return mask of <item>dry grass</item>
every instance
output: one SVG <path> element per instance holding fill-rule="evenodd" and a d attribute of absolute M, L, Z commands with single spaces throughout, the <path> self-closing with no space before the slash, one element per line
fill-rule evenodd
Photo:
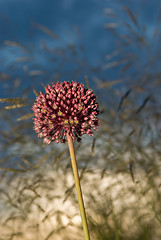
<path fill-rule="evenodd" d="M 140 1 L 135 5 L 136 9 L 130 8 L 131 1 L 123 5 L 121 1 L 115 1 L 118 9 L 113 6 L 113 1 L 107 1 L 107 22 L 105 26 L 113 35 L 114 51 L 108 53 L 102 66 L 92 67 L 86 60 L 82 46 L 70 44 L 64 48 L 60 47 L 51 47 L 46 40 L 41 40 L 37 46 L 33 44 L 28 46 L 14 41 L 4 41 L 2 48 L 8 47 L 17 52 L 17 57 L 12 63 L 8 63 L 6 69 L 0 73 L 0 80 L 6 98 L 0 99 L 1 104 L 0 119 L 0 210 L 0 240 L 23 240 L 84 239 L 82 230 L 67 146 L 53 144 L 46 146 L 33 132 L 32 114 L 31 107 L 35 98 L 44 85 L 61 80 L 69 80 L 73 79 L 82 82 L 88 87 L 94 88 L 100 103 L 100 115 L 101 125 L 99 131 L 95 133 L 95 138 L 84 138 L 82 143 L 76 145 L 77 158 L 79 165 L 81 179 L 92 239 L 97 240 L 156 240 L 161 239 L 160 227 L 161 223 L 160 191 L 161 181 L 160 175 L 161 161 L 160 138 L 161 127 L 160 96 L 160 82 L 161 76 L 160 67 L 160 11 L 156 17 L 154 33 L 150 38 L 139 15 L 144 13 L 144 9 L 141 4 L 147 1 Z M 53 41 L 60 41 L 59 36 L 44 26 L 34 23 L 33 27 L 45 33 Z M 43 59 L 46 65 L 42 64 L 38 59 Z"/>
<path fill-rule="evenodd" d="M 1 186 L 1 220 L 1 239 L 21 239 L 25 240 L 30 239 L 83 239 L 83 232 L 81 228 L 81 221 L 77 201 L 71 169 L 64 173 L 60 168 L 59 170 L 51 169 L 51 165 L 46 165 L 46 172 L 42 167 L 38 170 L 28 173 L 13 180 L 9 187 L 5 180 Z M 104 172 L 104 177 L 101 179 L 102 172 L 93 169 L 92 171 L 86 170 L 81 181 L 83 190 L 86 207 L 90 224 L 92 238 L 96 239 L 99 232 L 99 226 L 103 227 L 107 237 L 112 228 L 115 235 L 117 230 L 120 236 L 122 235 L 123 239 L 131 239 L 140 232 L 142 226 L 150 226 L 151 240 L 161 236 L 160 225 L 156 217 L 159 208 L 158 199 L 161 193 L 158 187 L 158 178 L 154 179 L 153 187 L 143 172 L 137 173 L 135 184 L 130 175 L 125 173 L 116 174 L 109 171 Z"/>

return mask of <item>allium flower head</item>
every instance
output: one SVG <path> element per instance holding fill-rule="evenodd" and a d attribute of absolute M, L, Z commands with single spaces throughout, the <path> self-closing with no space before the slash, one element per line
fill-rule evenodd
<path fill-rule="evenodd" d="M 76 139 L 80 141 L 83 134 L 93 135 L 92 129 L 96 130 L 99 124 L 97 117 L 99 113 L 98 104 L 92 90 L 90 89 L 86 89 L 83 84 L 80 84 L 76 82 L 59 82 L 45 88 L 45 94 L 41 92 L 36 101 L 33 105 L 33 110 L 35 115 L 34 122 L 34 130 L 38 133 L 38 137 L 43 137 L 45 143 L 51 143 L 51 141 L 62 142 L 66 143 L 67 139 L 67 133 L 71 136 L 73 140 Z"/>

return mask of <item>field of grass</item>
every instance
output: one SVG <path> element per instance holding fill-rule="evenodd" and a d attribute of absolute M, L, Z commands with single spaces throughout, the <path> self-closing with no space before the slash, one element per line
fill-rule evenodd
<path fill-rule="evenodd" d="M 124 4 L 120 1 L 115 1 L 117 8 L 113 5 L 113 1 L 108 1 L 105 11 L 107 15 L 107 22 L 104 27 L 112 34 L 115 44 L 115 50 L 106 54 L 102 66 L 91 66 L 84 60 L 85 56 L 80 46 L 70 45 L 65 48 L 57 47 L 52 49 L 44 42 L 37 46 L 32 45 L 27 46 L 14 41 L 5 41 L 2 47 L 9 47 L 11 51 L 18 49 L 19 57 L 7 65 L 6 70 L 0 73 L 0 81 L 6 97 L 0 99 L 0 240 L 83 240 L 83 233 L 68 148 L 67 144 L 60 144 L 52 143 L 48 145 L 42 143 L 42 139 L 38 139 L 33 130 L 33 119 L 32 104 L 44 85 L 66 80 L 66 76 L 72 80 L 84 83 L 86 88 L 93 88 L 98 98 L 100 112 L 99 116 L 100 126 L 93 137 L 84 136 L 83 141 L 79 143 L 75 142 L 76 153 L 87 216 L 92 240 L 161 240 L 161 150 L 160 146 L 161 130 L 161 74 L 160 65 L 161 61 L 160 54 L 160 11 L 156 17 L 156 25 L 153 34 L 149 37 L 147 29 L 139 16 L 143 11 L 142 5 L 144 1 L 140 1 L 135 10 L 128 3 Z M 46 33 L 48 37 L 52 38 L 51 30 L 39 24 L 34 24 L 38 29 Z M 42 58 L 47 65 L 41 65 L 38 58 Z M 74 67 L 66 68 L 69 63 Z M 34 51 L 36 58 L 31 58 Z M 117 77 L 113 78 L 115 70 Z"/>

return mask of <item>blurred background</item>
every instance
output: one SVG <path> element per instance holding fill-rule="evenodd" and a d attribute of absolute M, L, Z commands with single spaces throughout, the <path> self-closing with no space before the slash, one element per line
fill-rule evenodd
<path fill-rule="evenodd" d="M 0 0 L 0 197 L 0 240 L 28 240 L 36 239 L 41 240 L 64 239 L 83 240 L 83 234 L 69 156 L 67 144 L 54 144 L 46 145 L 42 143 L 42 139 L 38 139 L 33 130 L 33 120 L 32 105 L 40 91 L 44 91 L 44 85 L 59 81 L 77 81 L 94 90 L 100 105 L 100 127 L 93 137 L 84 136 L 82 143 L 75 143 L 77 157 L 91 236 L 95 240 L 157 240 L 161 238 L 161 215 L 160 196 L 161 177 L 160 179 L 161 155 L 160 141 L 161 135 L 161 7 L 159 0 L 87 0 L 36 1 L 26 0 Z"/>

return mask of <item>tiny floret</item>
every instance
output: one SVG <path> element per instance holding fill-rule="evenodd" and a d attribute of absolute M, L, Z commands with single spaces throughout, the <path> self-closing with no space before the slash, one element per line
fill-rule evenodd
<path fill-rule="evenodd" d="M 60 112 L 59 110 L 58 115 L 61 116 L 62 114 L 61 110 Z"/>
<path fill-rule="evenodd" d="M 34 129 L 38 136 L 38 137 L 43 137 L 43 142 L 49 144 L 53 141 L 66 143 L 67 139 L 67 133 L 71 136 L 73 140 L 77 139 L 77 141 L 80 141 L 83 134 L 93 135 L 93 130 L 97 130 L 98 124 L 99 126 L 99 121 L 97 117 L 99 113 L 96 97 L 91 89 L 86 89 L 83 84 L 81 84 L 72 81 L 71 83 L 67 82 L 59 82 L 51 86 L 45 87 L 45 94 L 41 92 L 40 93 L 32 107 L 35 116 L 34 119 Z"/>
<path fill-rule="evenodd" d="M 71 119 L 70 122 L 72 124 L 75 122 Z"/>

